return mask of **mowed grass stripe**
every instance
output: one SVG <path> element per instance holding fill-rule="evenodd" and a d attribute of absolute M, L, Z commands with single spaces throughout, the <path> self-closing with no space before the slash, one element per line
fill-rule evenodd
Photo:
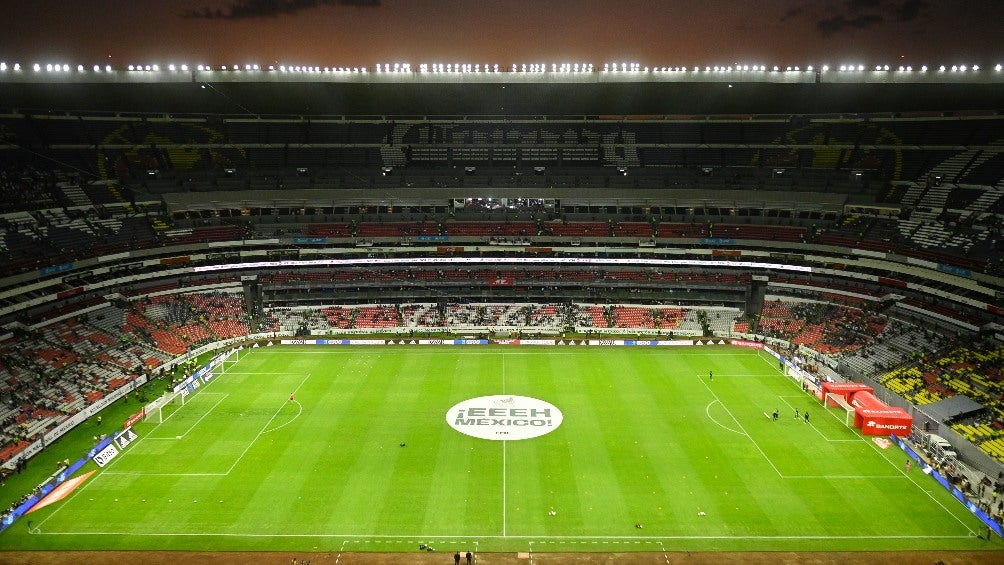
<path fill-rule="evenodd" d="M 135 470 L 136 474 L 100 474 L 58 511 L 46 509 L 38 514 L 44 532 L 107 532 L 111 535 L 76 539 L 86 547 L 132 548 L 165 544 L 171 548 L 336 549 L 344 538 L 369 549 L 385 548 L 366 539 L 411 540 L 427 535 L 478 539 L 482 550 L 525 549 L 528 540 L 554 541 L 567 535 L 590 539 L 662 539 L 674 549 L 853 549 L 905 547 L 973 547 L 965 537 L 975 525 L 965 509 L 923 476 L 916 477 L 933 495 L 900 474 L 905 457 L 896 447 L 884 452 L 843 425 L 843 412 L 828 413 L 759 353 L 736 348 L 541 348 L 381 348 L 333 349 L 276 347 L 243 353 L 244 359 L 194 397 L 187 425 L 199 421 L 183 441 L 151 440 L 131 446 L 109 470 Z M 566 416 L 561 427 L 547 436 L 505 443 L 466 437 L 445 424 L 446 409 L 463 399 L 502 393 L 539 397 L 558 406 Z M 183 476 L 186 472 L 218 466 L 230 460 L 229 475 Z M 30 548 L 60 536 L 5 536 Z M 812 409 L 812 425 L 793 420 L 792 406 Z M 182 534 L 153 541 L 114 533 Z M 774 423 L 762 415 L 780 407 L 782 420 Z M 213 533 L 257 537 L 212 538 Z M 165 468 L 179 476 L 148 474 Z M 139 428 L 141 436 L 154 428 L 147 423 Z M 295 403 L 287 395 L 298 386 Z M 890 542 L 895 535 L 914 537 Z M 877 541 L 853 540 L 873 535 Z"/>

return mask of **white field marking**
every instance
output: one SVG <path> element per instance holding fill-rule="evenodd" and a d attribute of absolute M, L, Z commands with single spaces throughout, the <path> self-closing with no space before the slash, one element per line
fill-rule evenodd
<path fill-rule="evenodd" d="M 174 437 L 151 437 L 148 439 L 182 439 L 189 433 L 223 401 L 229 396 L 229 393 L 207 393 L 210 394 L 222 394 L 222 397 L 200 417 L 183 433 Z M 177 413 L 177 409 L 171 416 Z"/>
<path fill-rule="evenodd" d="M 646 354 L 653 355 L 664 354 L 669 350 L 674 350 L 673 357 L 722 357 L 753 356 L 738 349 L 733 353 L 711 353 L 679 352 L 680 347 L 640 346 L 630 348 L 636 354 Z M 524 346 L 533 349 L 525 351 L 506 350 L 504 355 L 578 355 L 577 351 L 598 351 L 604 348 L 615 347 L 628 347 L 626 346 L 575 346 L 576 350 L 556 352 L 555 349 L 568 350 L 569 346 Z M 490 346 L 465 346 L 469 347 L 484 347 L 486 351 L 458 351 L 458 346 L 415 346 L 416 350 L 410 354 L 435 355 L 442 355 L 448 351 L 457 356 L 472 355 L 502 354 L 503 352 L 496 348 L 487 349 Z M 295 353 L 299 355 L 319 355 L 360 353 L 361 347 L 352 345 L 352 352 L 347 345 L 343 348 L 321 350 L 313 349 L 292 351 L 287 349 L 279 350 L 271 349 L 272 353 Z M 379 351 L 388 351 L 394 347 L 382 347 Z M 368 349 L 371 354 L 374 349 Z M 509 348 L 514 346 L 501 346 Z M 228 372 L 227 374 L 240 374 Z M 424 350 L 418 351 L 420 347 Z"/>
<path fill-rule="evenodd" d="M 809 426 L 819 434 L 825 441 L 833 443 L 850 442 L 856 443 L 860 441 L 860 438 L 842 439 L 832 439 L 825 435 L 820 429 L 810 422 Z M 786 398 L 802 398 L 804 397 L 788 396 L 779 396 L 778 398 L 787 405 L 790 409 L 794 409 L 794 405 L 786 400 Z M 831 415 L 843 424 L 832 411 L 824 407 L 823 408 L 824 412 Z M 799 420 L 804 420 L 804 417 L 800 417 Z"/>
<path fill-rule="evenodd" d="M 777 474 L 778 476 L 783 478 L 784 476 L 751 435 L 744 429 L 742 425 L 736 417 L 720 399 L 708 383 L 701 379 L 701 382 L 721 405 L 728 415 L 734 420 L 738 427 L 742 432 L 751 442 Z"/>
<path fill-rule="evenodd" d="M 284 399 L 282 404 L 253 439 L 249 443 L 246 447 L 226 472 L 225 475 L 229 475 L 256 442 L 265 432 L 269 425 L 284 407 L 288 400 Z M 310 372 L 303 379 L 293 391 L 294 395 L 310 377 Z"/>
<path fill-rule="evenodd" d="M 908 473 L 898 465 L 893 462 L 884 454 L 879 446 L 867 436 L 862 435 L 862 440 L 872 447 L 881 456 L 889 463 L 895 467 L 900 474 L 912 482 L 917 488 L 921 490 L 933 501 L 961 524 L 973 535 L 979 535 L 973 529 L 968 526 L 965 522 L 949 509 L 940 501 L 931 494 L 931 492 L 924 488 Z"/>
<path fill-rule="evenodd" d="M 502 483 L 502 536 L 506 537 L 506 502 L 507 498 L 506 491 L 506 487 L 507 445 L 507 440 L 502 440 L 503 450 Z"/>
<path fill-rule="evenodd" d="M 507 440 L 502 440 L 503 457 L 502 474 L 502 535 L 506 536 L 506 525 L 507 515 L 506 511 L 507 501 L 507 492 L 506 488 L 507 484 Z M 501 376 L 501 386 L 502 394 L 505 395 L 505 357 L 506 353 L 503 352 L 501 356 L 502 363 Z"/>
<path fill-rule="evenodd" d="M 262 434 L 270 433 L 278 430 L 288 425 L 297 419 L 301 415 L 303 408 L 299 401 L 293 400 L 291 401 L 296 404 L 298 408 L 297 414 L 290 419 L 286 422 L 276 427 L 265 430 Z"/>
<path fill-rule="evenodd" d="M 235 372 L 231 371 L 226 373 L 227 375 L 250 376 L 276 376 L 295 375 L 299 375 L 303 373 L 301 372 L 290 371 L 284 372 Z"/>
<path fill-rule="evenodd" d="M 97 475 L 90 480 L 86 481 L 82 486 L 78 488 L 61 504 L 57 505 L 51 514 L 39 522 L 39 526 L 58 514 L 64 508 L 68 506 L 71 501 L 81 494 L 104 475 L 115 473 L 109 471 L 109 468 L 130 454 L 133 450 L 122 452 L 105 465 Z M 213 379 L 208 383 L 204 384 L 198 391 L 202 394 L 211 394 L 204 391 L 219 379 Z M 132 443 L 133 447 L 149 438 L 147 434 Z M 184 405 L 164 419 L 165 423 L 172 416 L 180 411 L 186 405 Z M 150 431 L 151 434 L 158 429 L 164 423 L 162 422 L 155 425 Z"/>
<path fill-rule="evenodd" d="M 108 475 L 129 476 L 161 476 L 184 477 L 203 477 L 226 476 L 224 473 L 157 473 L 134 471 L 123 471 L 121 472 L 113 471 L 103 473 Z"/>
<path fill-rule="evenodd" d="M 848 479 L 864 479 L 868 480 L 875 479 L 890 479 L 903 480 L 905 477 L 894 475 L 814 475 L 787 475 L 782 478 L 789 479 L 839 479 L 843 480 Z"/>
<path fill-rule="evenodd" d="M 338 553 L 336 557 L 335 564 L 336 565 L 339 563 L 341 555 L 342 552 L 345 551 L 345 545 L 350 542 L 347 540 L 343 540 L 340 549 L 339 547 Z"/>
<path fill-rule="evenodd" d="M 709 403 L 706 407 L 706 414 L 710 420 L 726 430 L 733 432 L 740 435 L 746 435 L 744 432 L 733 429 L 719 422 L 710 414 L 710 410 L 711 406 L 717 403 L 720 404 L 722 403 L 716 399 Z"/>
<path fill-rule="evenodd" d="M 161 426 L 182 410 L 187 403 L 187 402 L 180 407 L 169 414 L 164 418 L 162 422 L 158 422 L 150 431 L 151 433 L 157 430 Z M 204 384 L 199 390 L 199 393 L 189 393 L 193 396 L 197 394 L 202 395 L 227 395 L 230 393 L 203 392 L 203 389 L 208 386 L 208 384 Z M 152 437 L 149 435 L 141 437 L 141 439 L 178 439 L 175 437 L 164 438 L 158 437 Z M 209 384 L 215 381 L 211 380 Z M 163 410 L 162 406 L 161 410 Z"/>
<path fill-rule="evenodd" d="M 613 540 L 621 540 L 625 543 L 658 543 L 662 540 L 748 540 L 771 541 L 832 540 L 881 540 L 972 539 L 976 534 L 928 535 L 809 535 L 792 536 L 784 535 L 771 536 L 725 535 L 690 536 L 678 535 L 654 536 L 569 536 L 485 535 L 407 535 L 304 533 L 291 534 L 279 533 L 250 533 L 162 532 L 145 533 L 135 532 L 65 532 L 39 532 L 39 535 L 48 535 L 158 537 L 182 536 L 193 537 L 264 538 L 268 537 L 283 538 L 331 538 L 356 540 L 355 543 L 365 543 L 371 540 L 437 540 L 458 541 L 462 538 L 491 539 L 524 539 L 539 543 L 555 542 L 564 540 L 591 543 L 600 543 Z"/>

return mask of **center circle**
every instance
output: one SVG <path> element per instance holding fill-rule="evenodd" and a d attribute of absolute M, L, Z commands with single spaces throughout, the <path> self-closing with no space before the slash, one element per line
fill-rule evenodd
<path fill-rule="evenodd" d="M 563 421 L 563 414 L 557 407 L 545 401 L 530 397 L 509 395 L 492 395 L 468 399 L 455 404 L 446 412 L 446 421 L 453 428 L 462 433 L 473 437 L 490 440 L 521 440 L 542 436 L 556 429 Z"/>

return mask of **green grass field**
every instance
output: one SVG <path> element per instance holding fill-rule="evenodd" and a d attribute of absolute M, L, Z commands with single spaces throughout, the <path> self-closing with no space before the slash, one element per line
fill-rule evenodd
<path fill-rule="evenodd" d="M 844 411 L 827 411 L 781 372 L 766 353 L 734 347 L 679 348 L 581 347 L 315 347 L 283 346 L 250 350 L 181 406 L 166 411 L 164 423 L 145 422 L 135 427 L 140 437 L 67 499 L 29 515 L 0 536 L 0 546 L 9 549 L 174 549 L 336 551 L 414 551 L 421 542 L 448 552 L 457 547 L 481 551 L 831 550 L 984 549 L 998 545 L 974 537 L 985 530 L 974 516 L 918 468 L 905 472 L 906 456 L 895 446 L 885 449 L 844 425 Z M 521 441 L 491 441 L 466 436 L 446 424 L 447 409 L 464 399 L 497 394 L 529 396 L 549 402 L 563 411 L 563 424 L 547 435 Z M 794 418 L 794 409 L 811 411 L 811 424 Z M 779 409 L 779 422 L 764 416 Z"/>

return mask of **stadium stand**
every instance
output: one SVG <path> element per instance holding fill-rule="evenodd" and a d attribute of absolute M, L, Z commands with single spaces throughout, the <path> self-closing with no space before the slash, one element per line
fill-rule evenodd
<path fill-rule="evenodd" d="M 339 116 L 286 114 L 280 109 L 253 118 L 201 111 L 175 115 L 147 108 L 40 111 L 19 103 L 13 88 L 0 127 L 11 143 L 0 150 L 0 318 L 0 419 L 8 461 L 30 440 L 112 391 L 203 344 L 258 335 L 321 335 L 341 331 L 379 332 L 482 331 L 680 336 L 753 336 L 811 350 L 833 365 L 877 380 L 910 403 L 923 405 L 956 395 L 969 395 L 988 410 L 974 419 L 946 423 L 999 462 L 1004 452 L 1000 346 L 991 336 L 1001 334 L 1004 207 L 1003 119 L 998 112 L 913 112 L 909 102 L 899 111 L 825 113 L 648 113 L 493 116 L 462 116 L 375 112 Z"/>

